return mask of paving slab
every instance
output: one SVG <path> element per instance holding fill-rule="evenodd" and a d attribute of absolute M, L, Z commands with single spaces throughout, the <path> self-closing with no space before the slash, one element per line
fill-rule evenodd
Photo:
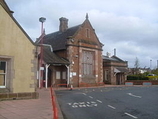
<path fill-rule="evenodd" d="M 14 100 L 4 101 L 0 101 L 0 119 L 53 119 L 53 109 L 51 99 L 51 95 L 49 87 L 48 89 L 38 89 L 37 92 L 39 92 L 39 99 L 20 100 Z"/>

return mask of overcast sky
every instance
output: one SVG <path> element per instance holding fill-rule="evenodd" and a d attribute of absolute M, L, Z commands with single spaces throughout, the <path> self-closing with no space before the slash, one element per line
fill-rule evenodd
<path fill-rule="evenodd" d="M 148 67 L 157 68 L 158 52 L 158 0 L 6 0 L 7 3 L 11 10 L 14 11 L 14 16 L 19 23 L 27 33 L 31 37 L 34 42 L 38 36 L 39 38 L 41 26 L 39 19 L 41 17 L 45 17 L 46 21 L 44 24 L 44 29 L 45 27 L 46 34 L 58 31 L 59 27 L 59 17 L 65 17 L 69 19 L 69 27 L 75 26 L 83 23 L 85 19 L 86 13 L 88 13 L 90 22 L 95 30 L 98 37 L 100 41 L 104 44 L 103 51 L 104 56 L 108 51 L 113 56 L 115 47 L 117 51 L 117 56 L 122 59 L 128 61 L 129 67 L 134 67 L 135 62 L 137 56 L 141 68 Z"/>

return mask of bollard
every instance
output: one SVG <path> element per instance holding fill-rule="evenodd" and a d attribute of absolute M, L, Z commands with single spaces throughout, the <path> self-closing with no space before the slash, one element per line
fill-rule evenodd
<path fill-rule="evenodd" d="M 73 88 L 73 85 L 70 85 L 70 92 Z"/>

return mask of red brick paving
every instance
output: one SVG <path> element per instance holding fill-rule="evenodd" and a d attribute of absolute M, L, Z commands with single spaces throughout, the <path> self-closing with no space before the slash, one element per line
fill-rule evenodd
<path fill-rule="evenodd" d="M 38 89 L 39 95 L 39 99 L 20 100 L 2 101 L 0 101 L 0 119 L 53 119 L 52 103 L 51 100 L 50 89 Z"/>

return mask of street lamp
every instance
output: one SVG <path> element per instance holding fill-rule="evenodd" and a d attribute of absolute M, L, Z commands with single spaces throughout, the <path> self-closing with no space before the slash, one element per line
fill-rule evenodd
<path fill-rule="evenodd" d="M 158 68 L 158 59 L 157 61 L 157 70 Z"/>
<path fill-rule="evenodd" d="M 39 88 L 42 88 L 43 86 L 43 71 L 44 69 L 42 61 L 43 63 L 43 46 L 41 46 L 40 49 L 40 56 L 39 69 L 40 74 L 39 77 Z M 46 18 L 42 17 L 40 18 L 39 19 L 40 23 L 41 21 L 41 35 L 40 44 L 43 44 L 44 31 L 43 24 L 46 20 Z"/>
<path fill-rule="evenodd" d="M 150 60 L 150 70 L 152 67 L 152 60 Z"/>

